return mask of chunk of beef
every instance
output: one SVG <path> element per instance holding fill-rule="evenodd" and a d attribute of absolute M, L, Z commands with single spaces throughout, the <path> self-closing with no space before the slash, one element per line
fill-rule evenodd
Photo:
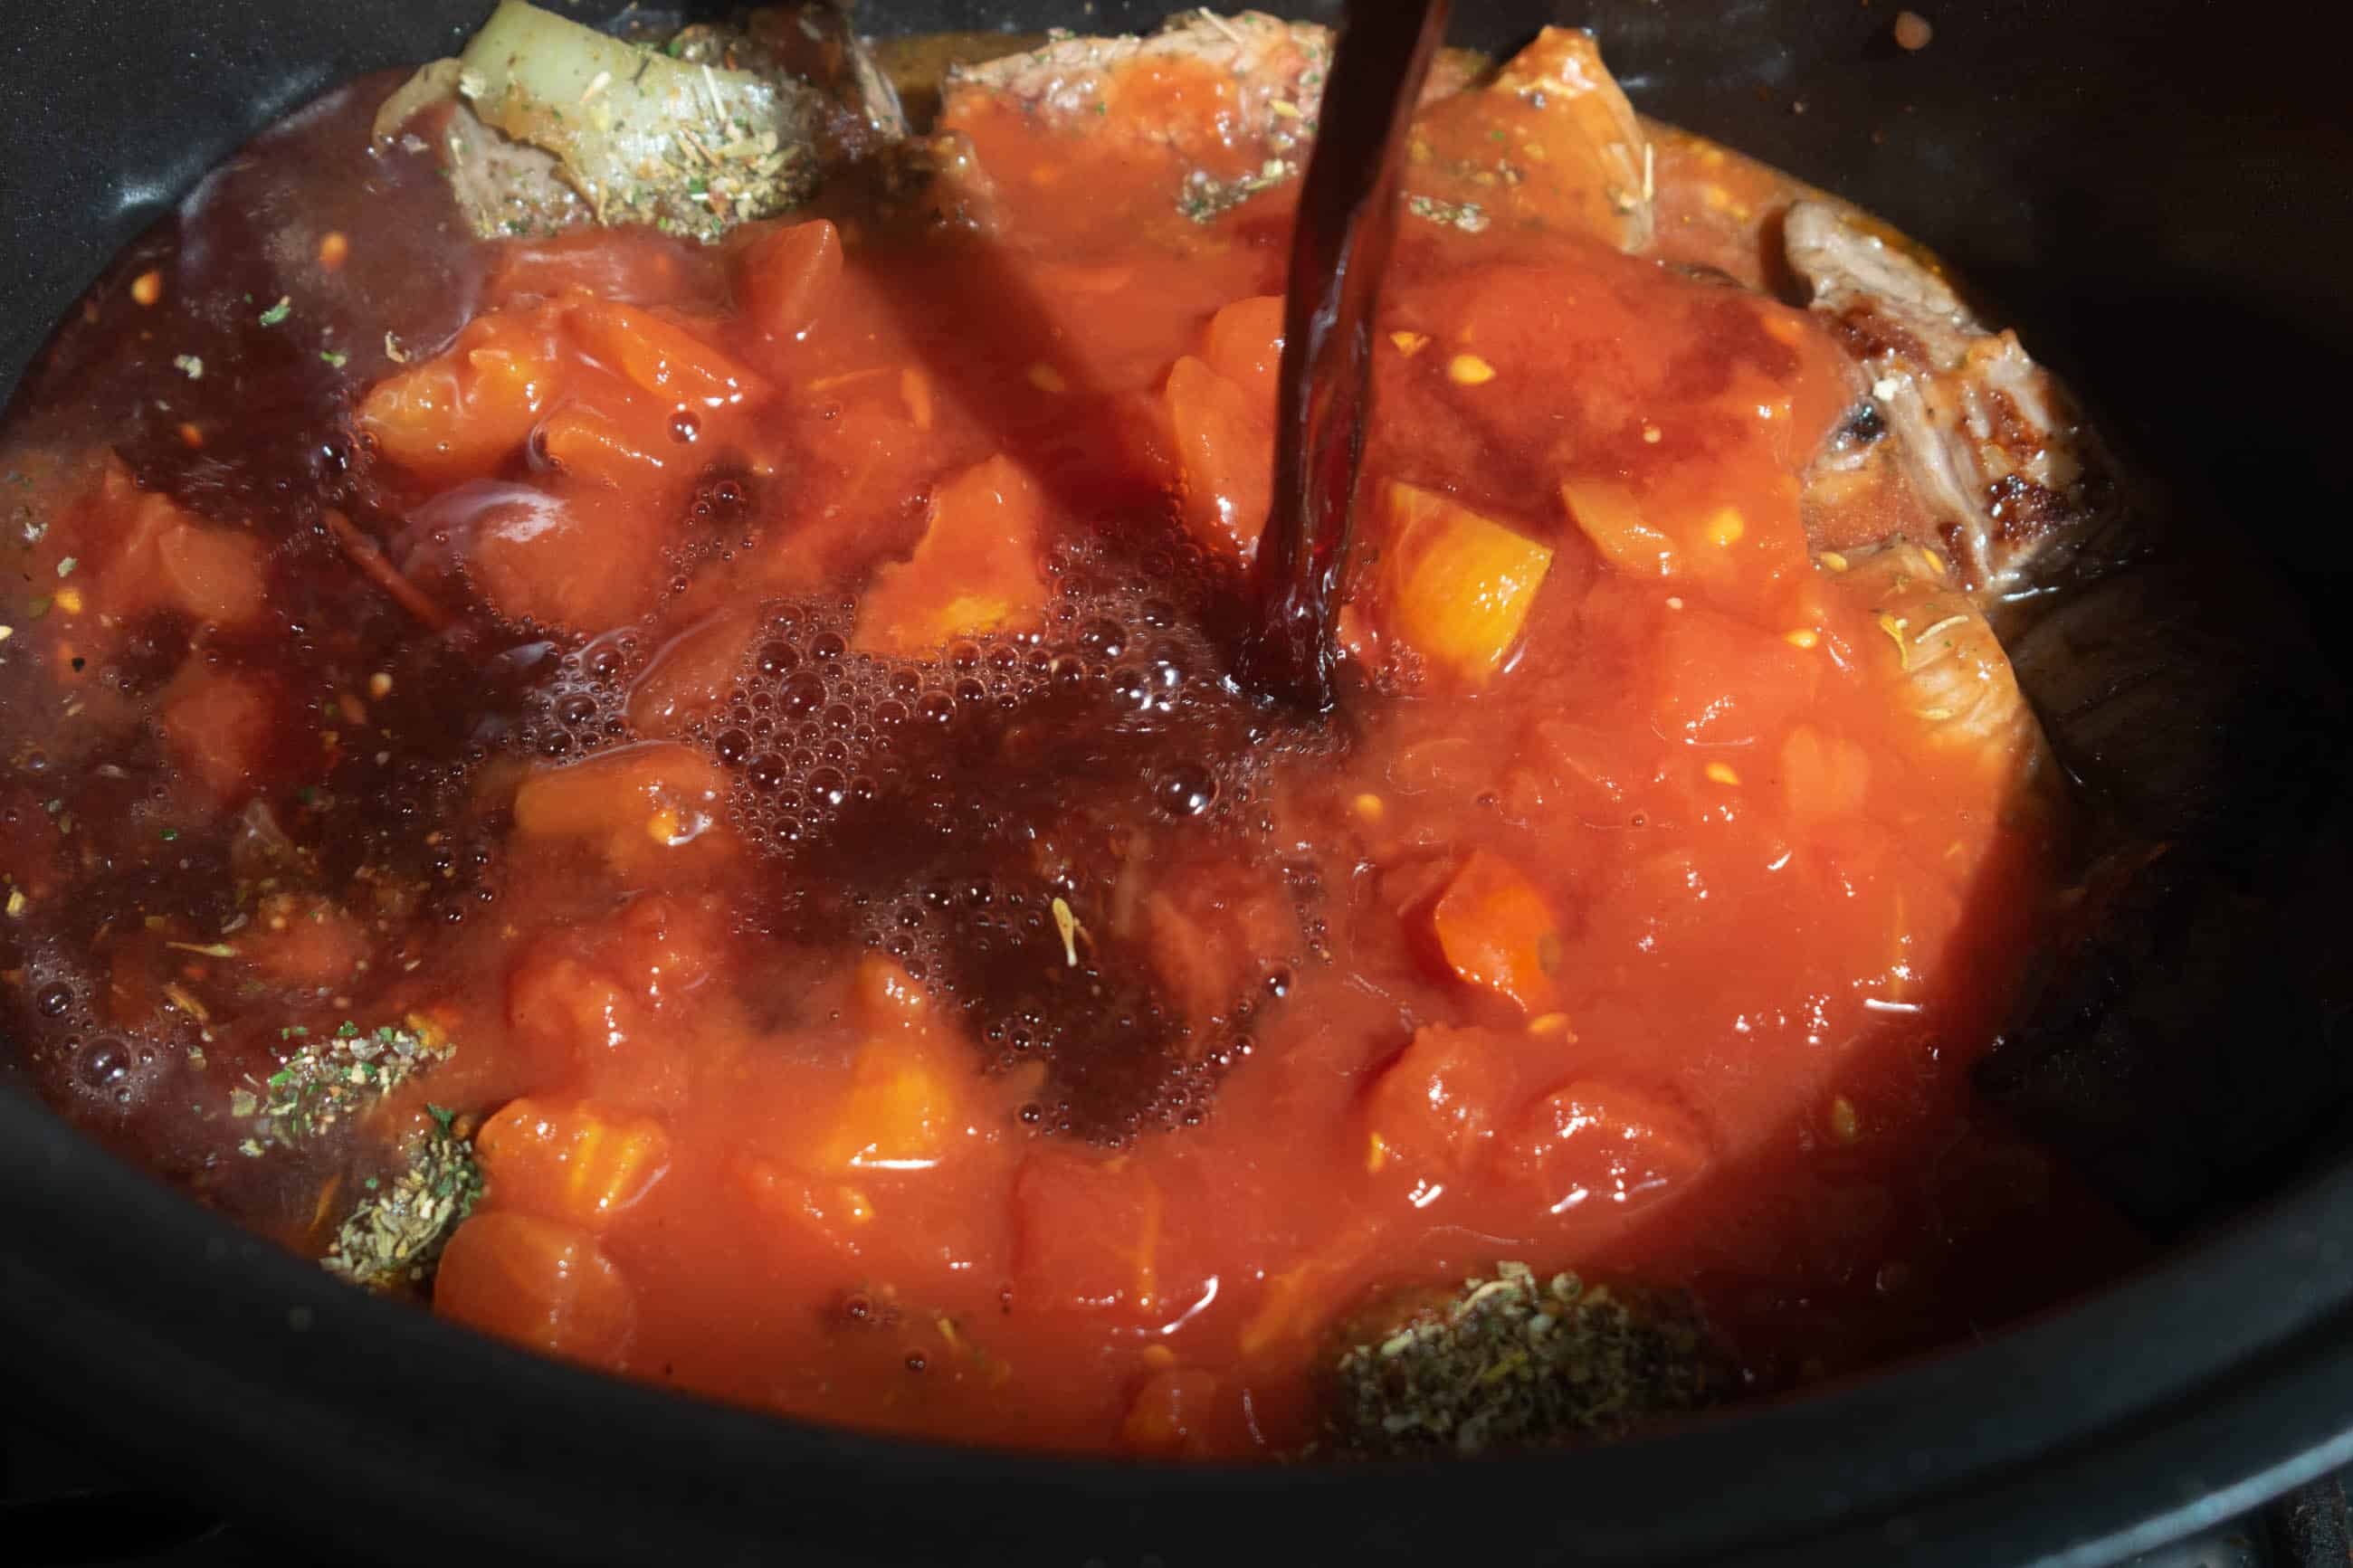
<path fill-rule="evenodd" d="M 1547 27 L 1482 87 L 1426 108 L 1417 128 L 1408 177 L 1409 211 L 1474 233 L 1500 219 L 1515 230 L 1585 233 L 1631 253 L 1647 247 L 1653 233 L 1653 156 L 1640 119 L 1604 64 L 1593 35 L 1579 29 Z"/>
<path fill-rule="evenodd" d="M 740 221 L 773 216 L 807 199 L 828 170 L 892 146 L 905 132 L 896 98 L 832 0 L 778 7 L 733 30 L 700 26 L 658 49 L 616 38 L 515 0 L 505 0 L 459 58 L 430 63 L 386 101 L 375 122 L 377 142 L 419 146 L 438 157 L 467 221 L 482 236 L 542 235 L 584 223 L 639 224 L 712 240 Z"/>
<path fill-rule="evenodd" d="M 2012 331 L 1988 330 L 1936 273 L 1827 204 L 1799 201 L 1787 215 L 1785 241 L 1791 268 L 1812 289 L 1812 307 L 1831 320 L 1869 377 L 1872 404 L 1889 429 L 1893 464 L 1926 517 L 1921 542 L 1949 552 L 1968 587 L 1985 597 L 1999 597 L 2063 563 L 2116 520 L 2120 505 L 2113 464 L 2058 378 L 2031 360 Z M 1849 489 L 1872 456 L 1852 441 L 1833 445 L 1813 479 Z"/>

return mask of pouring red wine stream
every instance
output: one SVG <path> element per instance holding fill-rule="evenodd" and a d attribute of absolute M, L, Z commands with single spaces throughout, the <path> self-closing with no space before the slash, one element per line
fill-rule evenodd
<path fill-rule="evenodd" d="M 1334 632 L 1347 552 L 1350 510 L 1360 468 L 1368 416 L 1373 324 L 1379 287 L 1396 233 L 1398 172 L 1414 107 L 1446 30 L 1451 0 L 1350 0 L 1321 112 L 1322 121 L 1302 193 L 1287 286 L 1272 506 L 1257 557 L 1253 584 L 1257 610 L 1239 666 L 1245 688 L 1260 695 L 1317 713 L 1334 704 Z"/>

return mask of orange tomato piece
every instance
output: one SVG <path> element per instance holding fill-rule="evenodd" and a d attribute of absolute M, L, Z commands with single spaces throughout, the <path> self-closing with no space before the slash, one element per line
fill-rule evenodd
<path fill-rule="evenodd" d="M 277 726 L 277 704 L 271 688 L 254 677 L 216 670 L 193 661 L 172 680 L 162 695 L 162 726 L 166 743 L 185 772 L 223 804 L 243 798 L 256 787 Z"/>
<path fill-rule="evenodd" d="M 797 339 L 810 329 L 843 272 L 843 252 L 839 232 L 831 221 L 820 220 L 790 225 L 766 226 L 735 254 L 733 278 L 743 316 L 761 330 L 777 338 Z"/>
<path fill-rule="evenodd" d="M 555 410 L 537 426 L 534 439 L 547 461 L 565 472 L 608 488 L 641 486 L 662 477 L 671 465 L 660 450 L 639 439 L 614 420 L 586 406 L 575 405 Z"/>
<path fill-rule="evenodd" d="M 1463 685 L 1482 685 L 1493 677 L 1515 648 L 1553 559 L 1554 549 L 1479 515 L 1436 492 L 1395 480 L 1383 489 L 1384 534 L 1379 587 L 1390 631 L 1419 654 L 1431 672 Z"/>
<path fill-rule="evenodd" d="M 1045 504 L 1038 484 L 1020 465 L 1000 455 L 945 480 L 934 493 L 924 532 L 910 560 L 883 566 L 860 601 L 854 643 L 863 650 L 912 655 L 934 650 L 955 638 L 1029 627 L 1041 618 L 1049 592 L 1038 556 Z"/>
<path fill-rule="evenodd" d="M 1515 1053 L 1521 1043 L 1493 1030 L 1438 1025 L 1419 1029 L 1405 1050 L 1383 1068 L 1368 1094 L 1366 1169 L 1377 1174 L 1399 1162 L 1411 1173 L 1463 1170 L 1494 1138 L 1496 1120 L 1510 1100 L 1516 1079 Z"/>
<path fill-rule="evenodd" d="M 1788 815 L 1797 823 L 1819 823 L 1860 815 L 1867 799 L 1872 768 L 1870 754 L 1855 742 L 1805 723 L 1790 730 L 1780 749 L 1781 778 Z"/>
<path fill-rule="evenodd" d="M 1549 1213 L 1557 1215 L 1581 1209 L 1593 1214 L 1626 1213 L 1654 1201 L 1701 1174 L 1712 1159 L 1711 1141 L 1694 1118 L 1666 1098 L 1622 1084 L 1577 1081 L 1547 1095 L 1528 1109 L 1497 1154 L 1520 1178 L 1538 1184 Z"/>
<path fill-rule="evenodd" d="M 1271 419 L 1261 417 L 1247 392 L 1200 360 L 1188 356 L 1177 360 L 1168 377 L 1166 398 L 1181 472 L 1187 523 L 1204 542 L 1246 562 L 1253 558 L 1271 508 L 1274 444 Z"/>
<path fill-rule="evenodd" d="M 1693 745 L 1711 747 L 1775 744 L 1810 708 L 1828 666 L 1827 661 L 1741 619 L 1691 605 L 1665 613 L 1655 641 L 1651 663 L 1651 721 L 1661 736 Z"/>
<path fill-rule="evenodd" d="M 1432 906 L 1431 928 L 1447 965 L 1465 983 L 1490 990 L 1533 1014 L 1547 1011 L 1556 1002 L 1563 946 L 1558 924 L 1542 894 L 1514 866 L 1486 850 L 1470 854 Z"/>
<path fill-rule="evenodd" d="M 354 424 L 385 458 L 426 478 L 447 479 L 485 473 L 522 447 L 559 384 L 559 359 L 552 331 L 554 319 L 546 310 L 496 311 L 471 321 L 447 353 L 380 381 L 362 398 Z"/>
<path fill-rule="evenodd" d="M 661 1123 L 649 1117 L 632 1116 L 585 1101 L 561 1105 L 527 1098 L 512 1100 L 482 1124 L 476 1145 L 489 1185 L 490 1200 L 502 1210 L 519 1209 L 596 1230 L 640 1199 L 667 1171 L 670 1155 L 669 1137 Z"/>
<path fill-rule="evenodd" d="M 670 742 L 646 742 L 607 752 L 581 762 L 538 770 L 526 778 L 516 795 L 513 812 L 517 831 L 527 837 L 582 839 L 593 843 L 617 868 L 649 868 L 678 851 L 708 849 L 732 841 L 723 818 L 728 781 L 716 764 L 698 750 Z"/>
<path fill-rule="evenodd" d="M 713 612 L 678 634 L 658 652 L 629 691 L 628 712 L 630 724 L 642 735 L 665 738 L 678 734 L 722 707 L 762 616 L 758 605 L 737 605 Z"/>
<path fill-rule="evenodd" d="M 611 301 L 575 296 L 568 300 L 566 317 L 571 334 L 586 354 L 666 406 L 696 405 L 710 409 L 752 406 L 765 400 L 773 390 L 764 378 L 681 326 L 649 311 Z"/>
<path fill-rule="evenodd" d="M 259 540 L 244 532 L 183 521 L 160 531 L 155 540 L 155 563 L 158 580 L 179 607 L 197 621 L 217 626 L 240 626 L 259 619 L 264 609 L 263 549 Z"/>
<path fill-rule="evenodd" d="M 596 632 L 633 619 L 648 606 L 661 579 L 662 521 L 660 509 L 645 506 L 638 498 L 589 484 L 566 484 L 551 493 L 519 489 L 495 502 L 478 520 L 467 563 L 473 581 L 507 617 Z"/>
<path fill-rule="evenodd" d="M 861 1046 L 830 1130 L 811 1152 L 811 1166 L 821 1172 L 840 1175 L 855 1170 L 912 1171 L 933 1168 L 947 1154 L 952 1140 L 964 1130 L 959 1086 L 921 1038 L 883 1037 Z"/>
<path fill-rule="evenodd" d="M 1680 545 L 1662 530 L 1648 521 L 1632 491 L 1624 485 L 1602 480 L 1569 481 L 1561 486 L 1562 499 L 1577 526 L 1612 569 L 1639 577 L 1674 577 L 1683 569 Z"/>
<path fill-rule="evenodd" d="M 258 905 L 256 921 L 238 941 L 241 952 L 259 974 L 280 984 L 329 988 L 366 968 L 373 947 L 365 928 L 326 898 L 306 894 L 278 893 L 266 896 Z"/>
<path fill-rule="evenodd" d="M 1157 1268 L 1163 1205 L 1157 1184 L 1131 1159 L 1039 1149 L 1026 1158 L 1014 1182 L 1016 1289 L 1025 1305 L 1152 1312 L 1157 1303 Z"/>
<path fill-rule="evenodd" d="M 1248 406 L 1271 426 L 1277 416 L 1280 363 L 1285 342 L 1284 299 L 1278 294 L 1243 299 L 1219 310 L 1208 325 L 1201 357 L 1212 370 L 1241 389 L 1248 400 Z"/>
<path fill-rule="evenodd" d="M 622 1365 L 635 1333 L 636 1306 L 634 1289 L 590 1234 L 578 1226 L 526 1215 L 494 1211 L 477 1214 L 459 1227 L 442 1255 L 434 1284 L 434 1310 L 443 1317 L 541 1352 L 607 1368 Z"/>

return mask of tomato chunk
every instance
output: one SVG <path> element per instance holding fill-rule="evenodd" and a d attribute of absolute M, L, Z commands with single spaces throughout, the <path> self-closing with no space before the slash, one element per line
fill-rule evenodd
<path fill-rule="evenodd" d="M 635 1332 L 636 1303 L 634 1289 L 590 1234 L 577 1226 L 521 1214 L 485 1211 L 471 1217 L 454 1233 L 440 1260 L 434 1290 L 435 1311 L 456 1321 L 539 1351 L 600 1366 L 622 1365 Z"/>
<path fill-rule="evenodd" d="M 423 477 L 449 479 L 484 473 L 521 448 L 559 384 L 558 352 L 553 336 L 556 318 L 548 309 L 494 312 L 475 319 L 445 353 L 379 382 L 364 395 L 354 416 L 357 426 L 385 459 Z"/>
<path fill-rule="evenodd" d="M 1466 984 L 1488 989 L 1533 1014 L 1546 1012 L 1555 1002 L 1564 946 L 1559 926 L 1542 894 L 1506 860 L 1482 849 L 1467 858 L 1432 907 L 1430 924 L 1440 950 L 1450 968 Z"/>
<path fill-rule="evenodd" d="M 1380 585 L 1390 627 L 1440 678 L 1470 686 L 1483 685 L 1499 671 L 1515 648 L 1555 554 L 1551 548 L 1472 511 L 1440 494 L 1395 480 L 1382 490 L 1385 532 Z"/>
<path fill-rule="evenodd" d="M 514 1100 L 483 1123 L 476 1142 L 492 1201 L 501 1209 L 519 1209 L 596 1230 L 643 1196 L 669 1168 L 670 1141 L 662 1124 L 651 1118 L 624 1114 L 589 1102 L 556 1103 L 528 1098 Z"/>
<path fill-rule="evenodd" d="M 1241 300 L 1219 310 L 1209 322 L 1201 356 L 1212 370 L 1244 391 L 1250 410 L 1271 427 L 1277 415 L 1281 359 L 1285 344 L 1284 299 L 1278 294 Z"/>
<path fill-rule="evenodd" d="M 232 802 L 251 793 L 260 783 L 264 762 L 278 729 L 277 701 L 269 686 L 254 677 L 224 673 L 193 663 L 175 677 L 164 696 L 162 727 L 167 743 L 183 766 L 217 802 Z"/>
<path fill-rule="evenodd" d="M 1038 624 L 1049 594 L 1038 556 L 1045 507 L 1036 481 L 1011 458 L 999 456 L 954 477 L 935 489 L 924 533 L 911 559 L 882 567 L 861 601 L 854 641 L 869 651 L 912 654 L 934 650 L 958 637 L 1019 629 Z"/>
<path fill-rule="evenodd" d="M 1628 1213 L 1658 1200 L 1699 1176 L 1712 1160 L 1709 1138 L 1692 1115 L 1663 1096 L 1626 1085 L 1587 1080 L 1573 1082 L 1540 1100 L 1521 1118 L 1497 1154 L 1519 1176 L 1538 1185 L 1549 1212 L 1558 1216 L 1577 1209 L 1600 1214 Z"/>
<path fill-rule="evenodd" d="M 1521 1043 L 1497 1031 L 1438 1025 L 1419 1029 L 1405 1050 L 1381 1071 L 1368 1096 L 1367 1169 L 1377 1173 L 1400 1160 L 1409 1171 L 1447 1173 L 1465 1168 L 1494 1139 L 1496 1121 L 1505 1107 L 1517 1076 L 1514 1057 Z"/>
<path fill-rule="evenodd" d="M 615 302 L 575 296 L 569 300 L 566 320 L 571 334 L 588 356 L 666 405 L 693 405 L 710 409 L 757 405 L 773 391 L 766 380 L 677 323 L 649 311 Z"/>
<path fill-rule="evenodd" d="M 961 1089 L 924 1041 L 918 1039 L 882 1037 L 861 1047 L 830 1131 L 811 1152 L 811 1165 L 819 1171 L 839 1173 L 862 1169 L 908 1171 L 937 1166 L 964 1128 Z"/>
<path fill-rule="evenodd" d="M 830 221 L 821 220 L 767 228 L 744 247 L 735 258 L 734 278 L 744 316 L 775 337 L 794 340 L 808 331 L 841 276 L 843 261 L 839 233 Z"/>
<path fill-rule="evenodd" d="M 1253 558 L 1271 508 L 1274 441 L 1271 420 L 1261 417 L 1245 391 L 1197 358 L 1179 358 L 1169 375 L 1166 398 L 1181 468 L 1186 521 L 1205 542 L 1246 563 Z"/>
<path fill-rule="evenodd" d="M 1162 1196 L 1154 1181 L 1132 1161 L 1039 1149 L 1023 1163 L 1014 1187 L 1017 1235 L 1017 1288 L 1023 1300 L 1043 1306 L 1152 1310 L 1156 1303 Z"/>
<path fill-rule="evenodd" d="M 521 834 L 540 838 L 567 837 L 595 840 L 617 865 L 644 864 L 652 857 L 724 834 L 723 804 L 728 783 L 716 765 L 699 751 L 675 743 L 649 742 L 609 752 L 580 763 L 535 772 L 515 795 L 514 820 Z"/>

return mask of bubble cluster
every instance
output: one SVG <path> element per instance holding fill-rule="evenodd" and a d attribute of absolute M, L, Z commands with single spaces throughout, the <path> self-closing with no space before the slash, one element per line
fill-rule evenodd
<path fill-rule="evenodd" d="M 730 780 L 727 820 L 746 843 L 778 864 L 776 908 L 742 918 L 752 927 L 811 948 L 875 950 L 895 957 L 948 1008 L 996 1072 L 1037 1074 L 1041 1088 L 1020 1119 L 1037 1131 L 1107 1142 L 1201 1121 L 1225 1072 L 1250 1054 L 1253 1015 L 1279 1004 L 1314 948 L 1313 886 L 1286 885 L 1267 805 L 1269 768 L 1287 752 L 1330 744 L 1317 726 L 1294 731 L 1254 708 L 1231 688 L 1223 645 L 1198 610 L 1217 598 L 1198 552 L 1127 557 L 1103 541 L 1066 542 L 1047 562 L 1053 594 L 1038 627 L 956 641 L 926 657 L 888 657 L 858 646 L 855 603 L 835 598 L 776 601 L 747 616 L 733 659 L 663 734 L 701 747 Z M 1223 1006 L 1200 1018 L 1175 1000 L 1130 911 L 1124 926 L 1110 914 L 1123 885 L 1152 887 L 1191 855 L 1247 867 L 1302 910 L 1296 951 L 1264 954 Z M 668 652 L 651 628 L 613 631 L 568 652 L 554 642 L 524 642 L 502 655 L 530 695 L 487 746 L 551 762 L 576 760 L 641 738 L 630 721 L 632 689 Z M 714 478 L 696 492 L 696 520 L 716 549 L 753 500 L 739 481 Z M 1067 947 L 1053 910 L 1059 900 L 1078 923 Z"/>
<path fill-rule="evenodd" d="M 956 641 L 927 658 L 884 658 L 855 647 L 853 605 L 834 602 L 776 604 L 751 631 L 724 700 L 689 732 L 734 780 L 730 819 L 745 838 L 787 864 L 795 904 L 786 934 L 810 943 L 849 942 L 894 956 L 944 1001 L 999 1072 L 1042 1065 L 1044 1089 L 1021 1118 L 1037 1130 L 1115 1142 L 1145 1130 L 1198 1122 L 1226 1069 L 1249 1050 L 1232 1033 L 1274 996 L 1258 973 L 1205 1026 L 1169 998 L 1152 954 L 1113 934 L 1108 914 L 1123 867 L 1152 879 L 1145 842 L 1170 847 L 1264 837 L 1264 771 L 1284 747 L 1322 742 L 1285 733 L 1231 690 L 1213 639 L 1179 608 L 1181 584 L 1083 543 L 1060 549 L 1049 563 L 1056 591 L 1039 630 Z M 1080 921 L 1067 946 L 1053 910 L 1058 900 Z M 1229 847 L 1229 858 L 1271 868 L 1272 858 Z M 1304 952 L 1267 956 L 1285 975 Z"/>

